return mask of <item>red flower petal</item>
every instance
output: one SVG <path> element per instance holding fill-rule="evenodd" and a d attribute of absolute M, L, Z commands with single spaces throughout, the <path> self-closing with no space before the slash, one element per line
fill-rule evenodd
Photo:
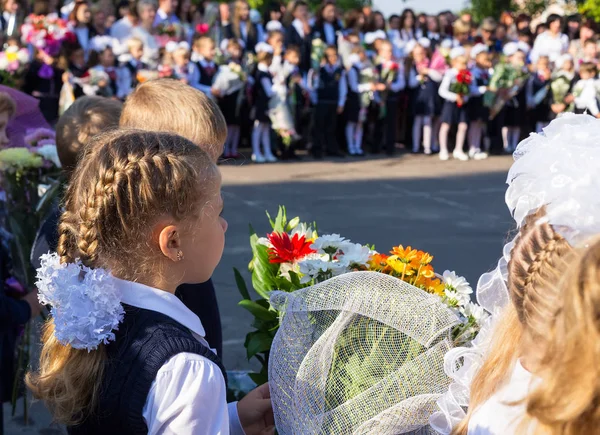
<path fill-rule="evenodd" d="M 273 247 L 268 249 L 270 263 L 292 263 L 299 260 L 312 253 L 317 252 L 310 248 L 311 243 L 306 241 L 305 235 L 300 237 L 297 233 L 292 238 L 286 233 L 281 233 L 273 232 L 267 236 Z"/>

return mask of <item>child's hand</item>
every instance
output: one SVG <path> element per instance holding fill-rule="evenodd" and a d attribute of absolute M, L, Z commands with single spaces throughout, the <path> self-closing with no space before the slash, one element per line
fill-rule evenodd
<path fill-rule="evenodd" d="M 556 114 L 562 113 L 566 108 L 566 105 L 561 103 L 555 103 L 551 105 L 551 110 Z"/>
<path fill-rule="evenodd" d="M 567 105 L 572 103 L 575 99 L 574 95 L 572 94 L 568 94 L 564 99 L 564 103 L 567 104 Z"/>
<path fill-rule="evenodd" d="M 38 292 L 37 290 L 29 292 L 21 299 L 25 301 L 29 304 L 31 312 L 31 317 L 32 319 L 38 316 L 41 312 L 41 306 L 38 299 Z"/>
<path fill-rule="evenodd" d="M 385 84 L 381 83 L 377 83 L 375 89 L 382 92 L 386 90 L 387 88 L 387 86 Z"/>
<path fill-rule="evenodd" d="M 600 113 L 598 113 L 595 117 L 598 119 L 600 119 Z"/>
<path fill-rule="evenodd" d="M 239 420 L 246 435 L 254 435 L 273 434 L 275 429 L 274 422 L 274 418 L 270 395 L 269 384 L 267 383 L 253 390 L 244 397 L 237 405 Z"/>
<path fill-rule="evenodd" d="M 464 99 L 462 95 L 457 95 L 457 97 L 456 102 L 459 107 L 463 105 L 464 103 Z"/>
<path fill-rule="evenodd" d="M 108 83 L 107 82 L 106 80 L 101 80 L 98 82 L 98 86 L 102 88 L 102 87 L 106 87 Z"/>
<path fill-rule="evenodd" d="M 70 78 L 70 73 L 68 72 L 64 72 L 66 73 L 63 73 L 62 77 L 62 81 L 63 83 L 67 83 L 68 82 Z"/>
<path fill-rule="evenodd" d="M 211 88 L 211 94 L 216 97 L 220 97 L 221 95 L 221 94 L 220 90 L 219 90 L 215 88 Z"/>
<path fill-rule="evenodd" d="M 337 109 L 337 113 L 338 115 L 343 113 L 344 109 L 344 107 L 342 106 L 338 106 Z"/>

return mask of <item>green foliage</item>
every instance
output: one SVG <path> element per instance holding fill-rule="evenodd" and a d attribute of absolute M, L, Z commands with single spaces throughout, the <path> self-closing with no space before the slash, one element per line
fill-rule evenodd
<path fill-rule="evenodd" d="M 471 6 L 470 11 L 472 14 L 475 21 L 479 23 L 487 17 L 499 18 L 502 12 L 512 10 L 512 5 L 510 0 L 471 0 Z"/>
<path fill-rule="evenodd" d="M 581 14 L 598 22 L 600 21 L 600 0 L 586 0 L 579 4 L 578 9 Z"/>

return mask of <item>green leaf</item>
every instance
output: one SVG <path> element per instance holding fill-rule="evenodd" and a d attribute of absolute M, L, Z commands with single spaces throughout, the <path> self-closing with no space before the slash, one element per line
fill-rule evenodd
<path fill-rule="evenodd" d="M 266 375 L 262 373 L 249 373 L 249 377 L 259 386 L 264 384 L 268 382 L 268 375 Z"/>
<path fill-rule="evenodd" d="M 283 233 L 287 224 L 286 210 L 285 206 L 279 206 L 278 214 L 275 221 L 274 230 Z"/>
<path fill-rule="evenodd" d="M 268 211 L 265 211 L 266 214 L 269 220 L 270 224 L 273 229 L 274 231 L 275 229 L 275 220 L 274 222 L 270 215 Z"/>
<path fill-rule="evenodd" d="M 233 269 L 236 283 L 239 291 L 243 299 L 251 300 L 251 298 L 244 279 L 238 269 L 234 267 Z"/>
<path fill-rule="evenodd" d="M 34 272 L 30 260 L 32 245 L 31 239 L 26 236 L 22 230 L 21 222 L 17 220 L 14 216 L 10 215 L 8 217 L 9 229 L 14 238 L 12 242 L 13 254 L 18 258 L 14 258 L 13 261 L 19 270 L 17 272 L 19 281 L 26 287 L 28 291 L 32 288 L 35 278 L 35 270 Z M 33 228 L 28 228 L 29 231 L 36 230 Z"/>
<path fill-rule="evenodd" d="M 263 332 L 259 331 L 251 332 L 247 335 L 245 345 L 247 352 L 247 357 L 249 361 L 254 355 L 263 352 L 268 352 L 272 345 L 273 338 L 269 335 Z"/>
<path fill-rule="evenodd" d="M 290 271 L 289 274 L 292 285 L 292 290 L 297 290 L 303 287 L 299 279 L 298 274 L 292 271 Z"/>
<path fill-rule="evenodd" d="M 277 319 L 277 313 L 266 308 L 260 305 L 256 302 L 246 299 L 244 299 L 237 304 L 243 307 L 256 317 L 262 320 L 267 320 L 265 321 L 273 320 Z"/>

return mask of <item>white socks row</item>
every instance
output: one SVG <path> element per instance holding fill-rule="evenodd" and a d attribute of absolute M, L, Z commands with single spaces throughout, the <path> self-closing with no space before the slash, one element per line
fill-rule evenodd
<path fill-rule="evenodd" d="M 253 160 L 258 162 L 271 161 L 276 161 L 276 158 L 272 154 L 270 138 L 270 125 L 267 123 L 262 123 L 258 121 L 255 121 L 252 137 Z M 261 150 L 261 143 L 262 145 L 262 153 Z"/>
<path fill-rule="evenodd" d="M 502 127 L 502 135 L 504 150 L 509 152 L 513 152 L 516 148 L 518 144 L 520 137 L 520 127 Z"/>
<path fill-rule="evenodd" d="M 413 152 L 418 152 L 420 148 L 421 144 L 421 137 L 423 140 L 423 144 L 424 150 L 426 154 L 430 154 L 432 146 L 432 122 L 431 117 L 427 116 L 421 116 L 417 115 L 419 116 L 415 116 L 413 127 Z"/>

